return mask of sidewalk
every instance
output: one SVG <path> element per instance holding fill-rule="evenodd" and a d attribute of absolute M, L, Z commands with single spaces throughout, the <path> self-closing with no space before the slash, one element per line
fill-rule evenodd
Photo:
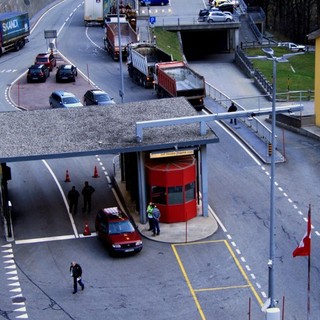
<path fill-rule="evenodd" d="M 115 181 L 127 208 L 135 222 L 138 229 L 142 236 L 151 240 L 169 243 L 183 243 L 201 240 L 206 238 L 215 233 L 218 228 L 217 222 L 212 213 L 209 209 L 209 216 L 204 218 L 201 214 L 201 206 L 198 206 L 198 215 L 194 218 L 186 222 L 167 224 L 169 223 L 160 223 L 160 235 L 156 236 L 153 236 L 151 231 L 148 231 L 149 227 L 148 221 L 145 225 L 141 223 L 139 214 L 136 210 L 135 203 L 131 201 L 130 194 L 125 189 L 125 183 L 120 181 L 120 172 L 115 176 Z"/>

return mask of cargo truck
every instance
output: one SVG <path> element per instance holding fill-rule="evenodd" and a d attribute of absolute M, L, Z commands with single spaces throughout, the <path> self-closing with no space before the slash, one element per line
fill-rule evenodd
<path fill-rule="evenodd" d="M 5 52 L 12 50 L 17 51 L 24 47 L 24 46 L 28 41 L 27 36 L 29 36 L 30 32 L 29 20 L 28 13 L 14 12 L 6 12 L 4 13 L 0 13 L 0 55 Z"/>
<path fill-rule="evenodd" d="M 110 14 L 106 16 L 105 21 L 105 30 L 104 45 L 106 49 L 111 56 L 115 61 L 119 61 L 120 51 L 121 50 L 123 60 L 127 59 L 127 48 L 129 44 L 137 42 L 137 34 L 126 19 L 126 15 L 119 15 L 119 24 L 117 15 Z M 120 35 L 119 32 L 119 26 L 120 28 Z M 121 44 L 121 49 L 120 48 Z"/>
<path fill-rule="evenodd" d="M 127 62 L 128 72 L 133 81 L 146 88 L 153 88 L 154 82 L 155 64 L 161 62 L 168 62 L 173 60 L 171 55 L 159 48 L 155 44 L 147 43 L 133 43 L 128 46 L 128 55 Z"/>
<path fill-rule="evenodd" d="M 86 26 L 90 25 L 91 24 L 100 24 L 102 27 L 104 23 L 104 2 L 107 0 L 99 0 L 101 1 L 93 0 L 85 0 L 84 5 L 84 21 Z"/>
<path fill-rule="evenodd" d="M 205 90 L 205 78 L 190 68 L 188 66 L 185 62 L 179 61 L 173 61 L 171 62 L 156 63 L 155 68 L 155 89 L 159 98 L 168 97 L 184 97 L 194 106 L 196 110 L 201 110 L 204 106 L 204 99 L 206 95 Z"/>

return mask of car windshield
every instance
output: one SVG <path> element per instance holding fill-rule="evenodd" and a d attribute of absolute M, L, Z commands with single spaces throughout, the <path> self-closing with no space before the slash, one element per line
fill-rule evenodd
<path fill-rule="evenodd" d="M 109 224 L 109 234 L 117 234 L 133 232 L 135 231 L 133 226 L 129 220 L 123 220 L 125 221 L 111 222 Z"/>
<path fill-rule="evenodd" d="M 98 94 L 100 95 L 96 95 L 96 99 L 98 102 L 109 101 L 112 99 L 106 94 Z"/>
<path fill-rule="evenodd" d="M 77 98 L 73 97 L 65 97 L 67 98 L 63 98 L 63 103 L 66 104 L 78 103 L 79 101 Z"/>

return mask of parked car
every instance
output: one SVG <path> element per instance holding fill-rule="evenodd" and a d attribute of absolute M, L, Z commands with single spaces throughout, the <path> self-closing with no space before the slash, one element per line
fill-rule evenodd
<path fill-rule="evenodd" d="M 234 13 L 235 5 L 231 3 L 227 2 L 226 2 L 222 4 L 221 4 L 217 7 L 220 11 L 224 12 L 228 12 L 232 14 Z"/>
<path fill-rule="evenodd" d="M 140 0 L 140 5 L 145 6 L 149 5 L 152 6 L 160 6 L 167 5 L 169 4 L 169 0 Z"/>
<path fill-rule="evenodd" d="M 142 250 L 143 246 L 141 237 L 138 231 L 134 227 L 129 218 L 128 215 L 123 212 L 117 207 L 108 207 L 100 210 L 97 214 L 95 221 L 95 225 L 97 236 L 107 247 L 110 253 L 110 254 L 117 253 L 130 253 L 139 252 Z"/>
<path fill-rule="evenodd" d="M 214 1 L 209 1 L 209 3 L 211 6 L 212 7 L 217 7 L 222 4 L 227 2 L 230 0 L 212 0 Z"/>
<path fill-rule="evenodd" d="M 84 105 L 108 105 L 115 104 L 115 102 L 111 96 L 107 93 L 106 92 L 99 89 L 90 89 L 92 90 L 88 90 L 84 95 L 83 99 Z"/>
<path fill-rule="evenodd" d="M 83 105 L 77 97 L 73 94 L 68 92 L 62 91 L 53 91 L 49 98 L 49 103 L 51 108 L 66 108 L 79 107 L 83 106 Z"/>
<path fill-rule="evenodd" d="M 68 64 L 65 64 L 58 66 L 56 74 L 56 82 L 64 82 L 62 81 L 68 82 L 70 81 L 75 82 L 75 80 L 77 76 L 77 68 L 73 65 Z"/>
<path fill-rule="evenodd" d="M 228 22 L 233 21 L 233 17 L 232 14 L 224 12 L 218 11 L 214 11 L 210 12 L 207 18 L 207 22 L 209 23 L 218 22 Z"/>
<path fill-rule="evenodd" d="M 50 76 L 50 72 L 46 65 L 32 65 L 28 68 L 27 75 L 27 82 L 45 82 L 48 77 Z"/>
<path fill-rule="evenodd" d="M 56 59 L 53 54 L 45 53 L 40 53 L 36 56 L 35 61 L 34 65 L 35 64 L 43 64 L 47 66 L 50 71 L 54 70 L 53 69 L 56 65 Z"/>
<path fill-rule="evenodd" d="M 208 16 L 210 12 L 215 11 L 219 11 L 219 9 L 214 7 L 213 8 L 207 9 L 200 9 L 198 16 L 198 22 L 202 22 L 206 21 Z"/>
<path fill-rule="evenodd" d="M 290 42 L 279 42 L 278 45 L 280 47 L 285 47 L 291 51 L 294 52 L 304 52 L 306 51 L 306 47 L 303 45 L 298 45 L 294 43 Z"/>

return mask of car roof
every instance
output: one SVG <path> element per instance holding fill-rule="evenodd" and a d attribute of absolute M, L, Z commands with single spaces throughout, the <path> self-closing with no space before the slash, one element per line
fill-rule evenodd
<path fill-rule="evenodd" d="M 108 94 L 104 91 L 99 89 L 91 89 L 87 91 L 90 91 L 95 94 Z"/>
<path fill-rule="evenodd" d="M 70 69 L 74 66 L 70 64 L 63 64 L 58 67 L 60 69 Z"/>
<path fill-rule="evenodd" d="M 108 208 L 104 208 L 100 210 L 101 216 L 105 217 L 106 218 L 110 221 L 115 221 L 128 220 L 128 217 L 117 207 L 110 207 Z"/>
<path fill-rule="evenodd" d="M 29 69 L 39 69 L 43 67 L 47 67 L 43 64 L 34 64 L 30 66 Z"/>
<path fill-rule="evenodd" d="M 41 53 L 37 54 L 37 57 L 45 57 L 51 55 L 48 53 Z"/>
<path fill-rule="evenodd" d="M 67 97 L 69 96 L 74 97 L 76 96 L 72 93 L 61 90 L 57 90 L 51 93 L 54 93 L 63 97 Z"/>

